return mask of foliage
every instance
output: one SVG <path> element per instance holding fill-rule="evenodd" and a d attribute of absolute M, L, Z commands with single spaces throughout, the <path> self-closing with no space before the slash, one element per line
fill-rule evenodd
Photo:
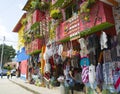
<path fill-rule="evenodd" d="M 71 0 L 65 0 L 62 5 L 62 7 L 65 7 L 73 1 Z"/>
<path fill-rule="evenodd" d="M 62 14 L 60 10 L 58 9 L 52 9 L 50 13 L 50 15 L 53 19 L 57 20 L 55 19 L 59 19 L 62 18 Z"/>
<path fill-rule="evenodd" d="M 36 34 L 35 37 L 35 39 L 40 38 L 44 37 L 38 34 Z"/>
<path fill-rule="evenodd" d="M 50 30 L 50 34 L 49 37 L 50 35 L 50 40 L 54 39 L 55 37 L 55 26 L 53 28 L 52 26 Z"/>
<path fill-rule="evenodd" d="M 35 22 L 31 27 L 31 30 L 35 31 L 39 29 L 39 24 L 40 26 L 39 22 Z"/>
<path fill-rule="evenodd" d="M 13 68 L 10 66 L 4 66 L 4 69 L 11 70 Z"/>
<path fill-rule="evenodd" d="M 56 8 L 61 7 L 61 6 L 64 1 L 65 0 L 57 0 L 57 1 L 52 7 L 52 8 Z"/>
<path fill-rule="evenodd" d="M 62 42 L 66 42 L 70 41 L 70 37 L 67 37 L 59 41 L 61 42 L 64 43 Z"/>
<path fill-rule="evenodd" d="M 8 62 L 11 62 L 13 58 L 14 58 L 16 54 L 15 49 L 11 46 L 7 46 L 9 45 L 4 44 L 3 56 L 3 64 L 2 62 L 3 65 Z M 2 49 L 2 47 L 3 45 L 0 45 L 0 49 Z M 1 56 L 1 52 L 2 50 L 0 50 L 0 58 Z"/>
<path fill-rule="evenodd" d="M 30 53 L 28 54 L 30 55 L 37 54 L 41 52 L 41 50 L 36 50 Z"/>
<path fill-rule="evenodd" d="M 39 0 L 34 0 L 36 1 L 32 1 L 31 4 L 32 9 L 39 9 L 39 2 L 40 4 Z"/>
<path fill-rule="evenodd" d="M 49 9 L 50 8 L 50 4 L 46 2 L 41 2 L 39 6 L 40 6 L 40 10 L 43 11 L 45 11 Z"/>
<path fill-rule="evenodd" d="M 52 8 L 59 8 L 57 7 L 62 8 L 68 5 L 72 0 L 57 0 L 57 1 L 53 6 L 52 4 Z"/>
<path fill-rule="evenodd" d="M 30 43 L 31 41 L 31 35 L 30 34 L 26 35 L 26 33 L 23 37 L 25 41 L 25 43 Z"/>
<path fill-rule="evenodd" d="M 40 11 L 45 11 L 49 9 L 50 5 L 48 2 L 41 1 L 37 0 L 31 2 L 31 7 L 33 10 L 38 9 L 42 10 Z"/>
<path fill-rule="evenodd" d="M 96 2 L 94 1 L 96 0 L 87 0 L 83 2 L 80 6 L 80 15 L 81 19 L 83 19 L 85 21 L 89 21 L 90 9 L 91 5 Z"/>
<path fill-rule="evenodd" d="M 26 25 L 27 23 L 27 18 L 23 18 L 25 19 L 22 19 L 21 24 Z"/>

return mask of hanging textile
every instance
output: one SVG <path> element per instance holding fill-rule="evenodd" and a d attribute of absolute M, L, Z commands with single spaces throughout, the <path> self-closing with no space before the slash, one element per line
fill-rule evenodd
<path fill-rule="evenodd" d="M 80 61 L 80 65 L 83 66 L 89 66 L 90 64 L 89 59 L 87 58 L 82 58 Z"/>
<path fill-rule="evenodd" d="M 89 67 L 87 66 L 83 66 L 82 69 L 82 76 L 81 74 L 82 78 L 82 82 L 84 83 L 88 83 L 89 79 L 88 77 Z"/>
<path fill-rule="evenodd" d="M 117 92 L 120 92 L 120 62 L 113 62 L 114 66 L 113 64 L 114 67 L 113 74 L 114 86 Z"/>
<path fill-rule="evenodd" d="M 111 54 L 111 50 L 104 50 L 103 53 L 103 58 L 105 63 L 108 62 L 112 62 Z"/>
<path fill-rule="evenodd" d="M 120 45 L 120 32 L 118 32 L 117 38 L 118 42 L 118 45 Z"/>
<path fill-rule="evenodd" d="M 96 76 L 95 71 L 95 66 L 94 65 L 90 65 L 89 68 L 89 74 L 88 72 L 89 76 L 89 82 L 92 89 L 93 89 L 97 88 L 95 86 L 95 78 L 96 78 L 95 74 Z"/>
<path fill-rule="evenodd" d="M 110 63 L 104 63 L 103 66 L 103 73 L 104 81 L 106 85 L 113 84 L 113 76 L 112 75 L 113 63 L 109 62 Z"/>
<path fill-rule="evenodd" d="M 60 44 L 58 50 L 58 55 L 60 55 L 60 57 L 63 51 L 63 46 L 64 45 Z"/>
<path fill-rule="evenodd" d="M 101 36 L 100 37 L 101 50 L 105 49 L 103 48 L 108 48 L 107 43 L 108 39 L 107 41 L 107 36 L 105 32 L 102 32 Z"/>
<path fill-rule="evenodd" d="M 99 84 L 103 83 L 104 79 L 103 81 L 103 68 L 101 64 L 99 62 L 96 68 L 96 80 L 97 84 Z"/>
<path fill-rule="evenodd" d="M 80 48 L 83 49 L 83 48 L 87 48 L 85 39 L 83 38 L 81 38 L 78 40 L 80 44 Z"/>
<path fill-rule="evenodd" d="M 41 58 L 42 56 L 41 61 L 41 71 L 42 75 L 44 72 L 45 62 L 44 55 L 46 47 L 47 46 L 43 46 L 42 49 L 42 51 L 41 56 L 42 54 Z"/>

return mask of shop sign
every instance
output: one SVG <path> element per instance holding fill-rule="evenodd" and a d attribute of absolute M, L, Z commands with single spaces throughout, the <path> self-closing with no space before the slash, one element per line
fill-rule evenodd
<path fill-rule="evenodd" d="M 81 36 L 79 34 L 81 33 L 79 31 L 71 34 L 70 35 L 70 39 L 75 38 L 73 37 Z"/>
<path fill-rule="evenodd" d="M 64 27 L 64 32 L 65 34 L 69 34 L 73 32 L 77 32 L 75 31 L 79 30 L 79 26 L 80 26 L 79 22 L 79 18 L 77 14 L 76 16 L 74 16 L 66 21 L 65 20 Z"/>

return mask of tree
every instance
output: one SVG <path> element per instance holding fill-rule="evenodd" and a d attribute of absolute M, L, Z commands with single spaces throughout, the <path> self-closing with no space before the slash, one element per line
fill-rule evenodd
<path fill-rule="evenodd" d="M 13 58 L 14 58 L 16 54 L 15 49 L 11 46 L 7 46 L 9 45 L 4 44 L 3 56 L 3 60 L 2 65 L 3 65 L 8 62 L 11 62 Z M 0 47 L 0 58 L 1 56 L 2 48 L 3 44 L 1 44 Z M 0 63 L 1 63 L 1 62 L 0 61 Z"/>

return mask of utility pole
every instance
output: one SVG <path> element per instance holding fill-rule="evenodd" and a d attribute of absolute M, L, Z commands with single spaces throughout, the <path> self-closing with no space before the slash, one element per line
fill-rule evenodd
<path fill-rule="evenodd" d="M 3 58 L 4 50 L 4 46 L 5 36 L 3 36 L 3 41 L 1 54 L 1 64 L 0 69 L 2 69 Z"/>

